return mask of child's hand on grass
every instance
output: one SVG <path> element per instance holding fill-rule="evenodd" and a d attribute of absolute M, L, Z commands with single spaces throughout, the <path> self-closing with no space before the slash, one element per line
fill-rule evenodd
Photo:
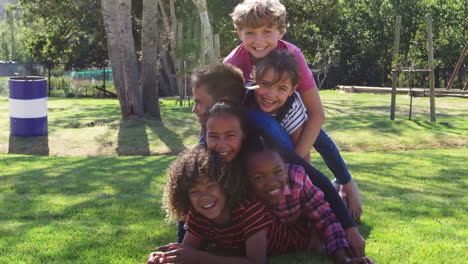
<path fill-rule="evenodd" d="M 169 244 L 162 246 L 157 247 L 156 250 L 164 252 L 169 251 L 169 250 L 177 248 L 180 244 L 176 243 L 169 243 Z"/>
<path fill-rule="evenodd" d="M 349 243 L 350 247 L 349 254 L 354 257 L 361 257 L 365 256 L 365 241 L 363 237 L 360 234 L 356 227 L 350 227 L 345 230 L 346 236 L 346 238 Z"/>
<path fill-rule="evenodd" d="M 368 264 L 376 264 L 375 261 L 374 261 L 368 257 L 352 257 L 350 258 L 346 258 L 346 263 L 351 263 Z"/>
<path fill-rule="evenodd" d="M 198 259 L 198 253 L 199 251 L 191 247 L 176 243 L 170 243 L 170 244 L 163 246 L 157 248 L 166 252 L 154 252 L 150 254 L 150 257 L 146 264 L 172 263 L 195 263 Z"/>
<path fill-rule="evenodd" d="M 161 263 L 161 262 L 163 258 L 162 256 L 163 252 L 152 252 L 151 254 L 150 252 L 149 258 L 146 263 L 149 264 L 157 264 Z"/>

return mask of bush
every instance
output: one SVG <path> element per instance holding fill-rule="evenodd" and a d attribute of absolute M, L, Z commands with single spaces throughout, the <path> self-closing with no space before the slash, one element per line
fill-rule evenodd
<path fill-rule="evenodd" d="M 51 77 L 50 83 L 50 87 L 52 87 L 51 91 L 51 95 L 68 97 L 69 94 L 74 92 L 72 91 L 76 88 L 74 88 L 74 84 L 72 79 L 68 77 L 62 77 Z"/>
<path fill-rule="evenodd" d="M 0 77 L 0 96 L 8 96 L 8 77 Z"/>
<path fill-rule="evenodd" d="M 51 94 L 52 96 L 71 97 L 105 97 L 106 95 L 101 92 L 94 87 L 103 87 L 103 82 L 99 81 L 99 82 L 88 80 L 75 80 L 69 77 L 65 76 L 61 76 L 59 77 L 51 77 L 51 83 L 52 89 Z M 112 83 L 106 82 L 106 90 L 111 92 L 116 93 L 114 84 Z"/>

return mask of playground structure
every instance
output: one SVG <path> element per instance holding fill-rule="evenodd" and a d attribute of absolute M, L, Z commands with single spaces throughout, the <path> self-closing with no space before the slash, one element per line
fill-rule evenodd
<path fill-rule="evenodd" d="M 451 89 L 456 76 L 458 74 L 464 59 L 468 51 L 468 40 L 465 44 L 464 48 L 460 57 L 454 70 L 447 86 L 447 90 L 449 90 Z M 468 90 L 468 81 L 467 81 L 463 89 L 464 90 Z"/>
<path fill-rule="evenodd" d="M 442 88 L 435 88 L 435 81 L 436 83 L 432 38 L 433 40 L 432 27 L 432 20 L 431 16 L 427 16 L 427 38 L 428 64 L 428 68 L 418 68 L 413 65 L 415 60 L 412 56 L 407 60 L 403 61 L 399 61 L 398 55 L 399 53 L 401 21 L 401 16 L 396 16 L 394 51 L 391 74 L 392 83 L 392 87 L 376 87 L 366 86 L 344 85 L 337 85 L 336 89 L 346 92 L 391 93 L 391 106 L 390 119 L 395 120 L 396 94 L 406 94 L 410 96 L 409 115 L 409 120 L 411 120 L 413 96 L 425 97 L 430 96 L 430 118 L 431 122 L 436 122 L 435 107 L 435 96 L 439 97 L 446 96 L 468 98 L 468 81 L 463 88 L 462 74 L 460 70 L 468 51 L 468 42 L 466 42 L 457 64 L 453 71 L 449 81 L 445 80 L 446 87 Z M 422 74 L 428 74 L 429 88 L 415 88 L 418 78 Z M 460 81 L 462 87 L 455 89 L 451 88 L 458 73 L 460 76 Z M 407 87 L 403 87 L 401 77 L 404 73 L 407 77 Z M 413 41 L 417 46 L 417 41 Z M 440 78 L 440 74 L 437 76 Z"/>
<path fill-rule="evenodd" d="M 392 77 L 392 84 L 391 107 L 390 120 L 394 120 L 395 118 L 396 95 L 397 91 L 397 82 L 398 76 L 402 73 L 412 73 L 413 75 L 419 73 L 429 73 L 429 83 L 430 105 L 430 118 L 431 122 L 436 122 L 435 109 L 435 81 L 433 55 L 433 48 L 432 17 L 428 16 L 427 20 L 428 26 L 427 42 L 428 46 L 428 68 L 424 69 L 416 69 L 412 67 L 402 67 L 402 63 L 398 62 L 398 57 L 400 41 L 401 16 L 397 16 L 396 21 L 395 33 L 394 52 L 393 68 L 391 73 Z M 412 103 L 412 97 L 413 95 L 411 87 L 410 89 L 410 102 L 409 119 L 411 119 Z"/>

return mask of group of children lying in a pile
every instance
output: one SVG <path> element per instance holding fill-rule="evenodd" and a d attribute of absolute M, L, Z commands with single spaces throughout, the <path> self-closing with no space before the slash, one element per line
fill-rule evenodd
<path fill-rule="evenodd" d="M 330 254 L 336 263 L 375 263 L 364 254 L 365 242 L 355 226 L 363 210 L 358 189 L 348 170 L 335 144 L 321 127 L 324 119 L 323 109 L 313 77 L 300 50 L 292 44 L 281 39 L 286 32 L 286 8 L 277 0 L 247 0 L 237 6 L 232 14 L 233 21 L 242 43 L 225 58 L 225 62 L 201 67 L 192 72 L 191 83 L 194 100 L 193 111 L 201 124 L 200 143 L 195 147 L 180 154 L 170 167 L 165 192 L 165 203 L 169 216 L 179 219 L 179 241 L 158 248 L 159 252 L 150 253 L 148 263 L 265 263 L 267 257 L 305 250 Z M 312 145 L 319 152 L 337 179 L 334 183 L 308 163 Z M 245 86 L 245 80 L 251 80 L 253 85 Z"/>

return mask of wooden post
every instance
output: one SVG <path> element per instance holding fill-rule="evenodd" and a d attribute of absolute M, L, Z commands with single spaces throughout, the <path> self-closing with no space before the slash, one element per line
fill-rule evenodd
<path fill-rule="evenodd" d="M 430 90 L 430 108 L 431 122 L 436 122 L 435 111 L 435 77 L 434 72 L 433 51 L 433 39 L 432 22 L 432 18 L 429 14 L 428 19 L 428 58 L 430 74 L 429 78 Z"/>
<path fill-rule="evenodd" d="M 216 62 L 218 62 L 219 61 L 221 57 L 220 48 L 220 37 L 219 33 L 217 33 L 213 35 L 214 49 Z"/>
<path fill-rule="evenodd" d="M 463 50 L 458 62 L 454 70 L 447 86 L 447 90 L 450 90 L 453 84 L 454 80 L 460 69 L 464 59 L 467 53 L 468 49 L 468 42 L 466 42 L 466 43 Z"/>
<path fill-rule="evenodd" d="M 186 70 L 181 68 L 184 67 L 180 64 L 182 64 L 182 58 L 177 58 L 177 67 L 176 67 L 178 72 L 176 73 L 178 86 L 179 86 L 179 90 L 180 106 L 184 106 L 183 105 L 185 94 L 185 90 L 183 86 L 185 71 Z M 183 22 L 178 20 L 177 25 L 177 42 L 176 40 L 177 46 L 181 44 L 183 40 Z"/>
<path fill-rule="evenodd" d="M 390 119 L 393 120 L 394 120 L 395 116 L 395 109 L 396 97 L 396 93 L 397 75 L 396 70 L 392 70 L 391 74 L 392 76 L 392 86 L 391 103 L 391 110 Z"/>
<path fill-rule="evenodd" d="M 49 63 L 47 64 L 48 70 L 48 95 L 50 98 L 51 94 L 52 87 L 51 78 L 51 63 Z"/>
<path fill-rule="evenodd" d="M 101 68 L 103 68 L 103 89 L 106 89 L 106 71 L 105 73 L 106 69 L 105 65 Z"/>
<path fill-rule="evenodd" d="M 393 68 L 392 73 L 392 85 L 391 106 L 391 110 L 390 119 L 394 121 L 395 115 L 396 93 L 397 72 L 397 68 L 399 68 L 398 63 L 398 56 L 399 50 L 400 36 L 401 20 L 401 16 L 397 16 L 396 19 L 395 35 L 394 50 Z"/>

